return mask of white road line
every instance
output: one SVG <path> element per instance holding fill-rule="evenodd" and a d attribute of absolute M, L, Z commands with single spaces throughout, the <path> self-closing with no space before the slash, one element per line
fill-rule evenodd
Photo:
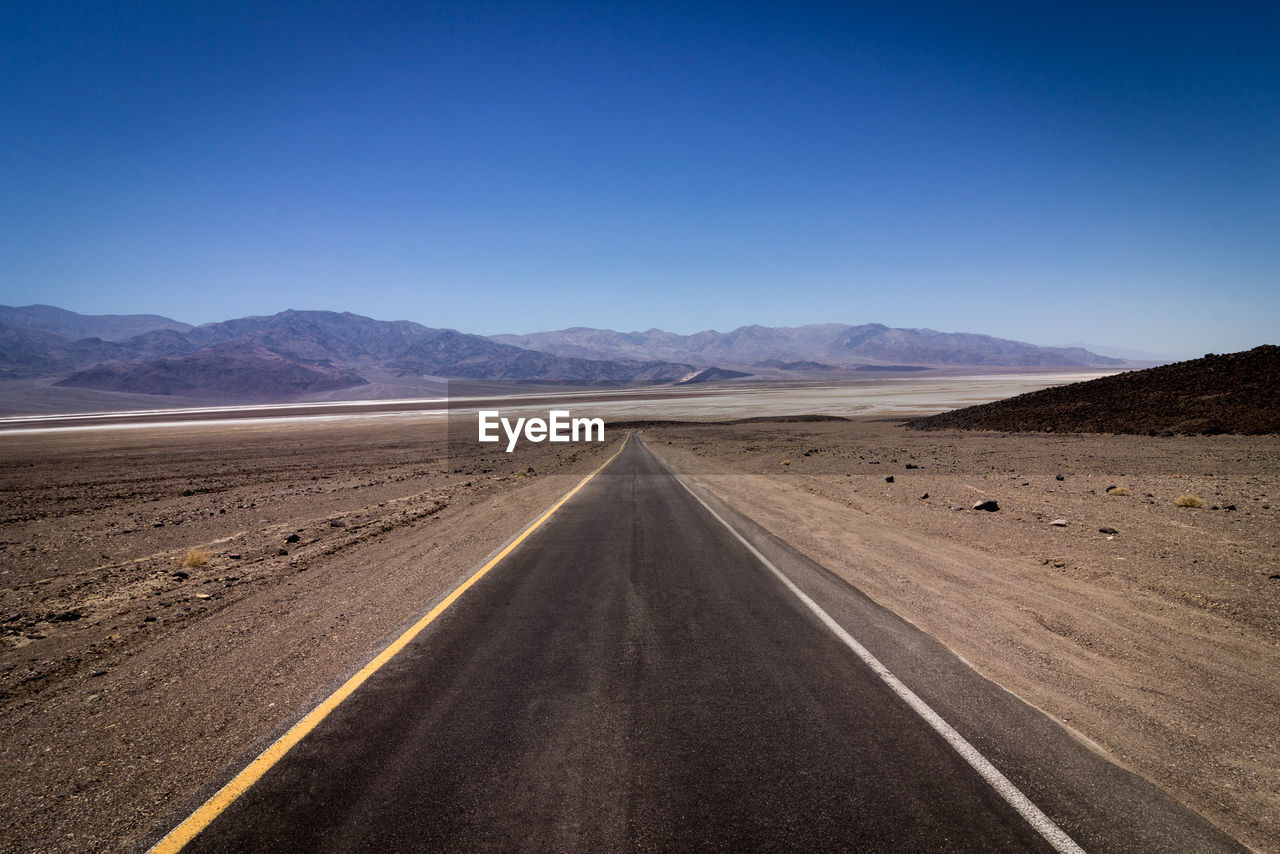
<path fill-rule="evenodd" d="M 1057 851 L 1063 854 L 1084 854 L 1083 849 L 1062 830 L 975 748 L 852 636 L 700 497 L 678 476 L 676 481 L 735 537 L 888 686 L 949 743 L 966 762 L 985 779 L 1006 802 L 1012 807 Z"/>

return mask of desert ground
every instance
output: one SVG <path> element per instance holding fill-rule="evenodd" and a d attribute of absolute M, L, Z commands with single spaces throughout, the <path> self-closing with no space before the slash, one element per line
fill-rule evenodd
<path fill-rule="evenodd" d="M 603 445 L 523 445 L 515 455 L 446 438 L 439 416 L 405 415 L 0 434 L 0 818 L 0 849 L 21 851 L 122 851 L 162 823 L 176 821 L 236 765 L 266 744 L 607 456 L 626 433 L 614 428 Z M 920 433 L 902 429 L 890 405 L 852 422 L 641 425 L 643 439 L 675 469 L 696 478 L 758 523 L 947 644 L 974 667 L 1259 850 L 1280 851 L 1280 639 L 1280 509 L 1280 441 L 1275 437 L 1138 437 Z M 1189 492 L 1205 500 L 1204 508 L 1175 507 L 1174 499 Z M 974 511 L 975 501 L 998 500 L 997 512 Z"/>
<path fill-rule="evenodd" d="M 1076 731 L 1118 762 L 1146 777 L 1258 851 L 1280 851 L 1280 503 L 1280 440 L 1276 437 L 1170 437 L 921 432 L 903 429 L 897 420 L 869 419 L 849 422 L 663 426 L 641 430 L 649 444 L 677 471 L 689 473 L 742 513 L 950 647 L 981 673 Z M 1204 500 L 1203 508 L 1176 507 L 1175 500 L 1188 493 Z M 988 498 L 1000 506 L 994 513 L 972 508 Z"/>

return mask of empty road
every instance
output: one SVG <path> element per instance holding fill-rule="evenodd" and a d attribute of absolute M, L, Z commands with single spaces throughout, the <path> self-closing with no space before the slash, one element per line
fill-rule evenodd
<path fill-rule="evenodd" d="M 944 648 L 693 486 L 688 488 L 634 435 L 616 458 L 386 663 L 195 836 L 187 851 L 681 851 L 1055 851 L 1239 851 L 1239 846 L 1158 790 L 1090 751 L 1052 721 L 974 673 Z M 1049 825 L 1047 832 L 977 770 L 973 762 L 989 762 Z M 979 757 L 969 759 L 889 683 L 896 678 Z M 850 646 L 849 637 L 876 659 L 878 670 Z"/>

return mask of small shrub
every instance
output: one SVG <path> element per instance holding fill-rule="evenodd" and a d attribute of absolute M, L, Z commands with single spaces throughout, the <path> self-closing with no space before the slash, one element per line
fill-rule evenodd
<path fill-rule="evenodd" d="M 1122 496 L 1128 496 L 1132 494 L 1128 488 L 1124 487 L 1113 487 L 1106 490 L 1107 495 Z"/>
<path fill-rule="evenodd" d="M 186 554 L 182 561 L 182 567 L 201 567 L 208 563 L 211 556 L 208 552 L 197 548 L 192 548 Z"/>
<path fill-rule="evenodd" d="M 1175 506 L 1180 507 L 1197 508 L 1201 508 L 1205 507 L 1205 502 L 1201 499 L 1193 494 L 1188 493 L 1177 497 L 1174 501 Z"/>

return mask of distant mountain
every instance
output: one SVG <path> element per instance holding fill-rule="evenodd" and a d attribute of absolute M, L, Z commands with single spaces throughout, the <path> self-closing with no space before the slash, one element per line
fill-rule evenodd
<path fill-rule="evenodd" d="M 1080 348 L 1054 348 L 969 333 L 947 333 L 926 329 L 897 329 L 878 324 L 859 325 L 823 324 L 797 327 L 744 326 L 724 334 L 710 330 L 684 336 L 656 329 L 627 333 L 579 327 L 551 332 L 491 336 L 492 340 L 564 356 L 595 359 L 657 359 L 687 362 L 699 366 L 752 366 L 768 362 L 780 363 L 811 362 L 834 365 L 893 364 L 1028 367 L 1081 367 L 1122 365 L 1123 360 L 1101 356 Z"/>
<path fill-rule="evenodd" d="M 52 306 L 35 304 L 21 307 L 0 306 L 0 323 L 12 327 L 54 334 L 69 340 L 88 338 L 98 338 L 108 341 L 121 341 L 154 330 L 172 330 L 184 332 L 193 328 L 188 324 L 157 315 L 84 315 Z"/>
<path fill-rule="evenodd" d="M 236 342 L 226 342 L 183 356 L 173 356 L 132 363 L 106 363 L 74 373 L 55 384 L 60 386 L 161 395 L 214 396 L 226 398 L 270 399 L 282 396 L 338 389 L 366 384 L 366 380 L 353 372 L 329 366 L 303 364 L 263 348 Z"/>
<path fill-rule="evenodd" d="M 637 361 L 580 359 L 537 352 L 446 329 L 434 329 L 407 321 L 380 321 L 349 313 L 292 310 L 269 316 L 248 317 L 180 329 L 161 327 L 118 341 L 94 336 L 77 339 L 33 327 L 0 323 L 0 379 L 57 378 L 57 386 L 150 394 L 254 398 L 283 397 L 366 384 L 362 371 L 405 377 L 433 376 L 479 380 L 584 384 L 672 383 L 697 370 L 692 365 L 654 360 Z M 42 310 L 38 312 L 15 310 L 8 315 L 22 323 L 36 318 L 67 318 Z M 82 328 L 104 329 L 97 319 L 68 313 Z"/>
<path fill-rule="evenodd" d="M 750 376 L 748 373 L 720 368 L 712 367 L 688 375 L 677 381 L 675 385 L 685 385 L 698 384 L 722 380 L 735 379 Z"/>
<path fill-rule="evenodd" d="M 753 363 L 750 367 L 761 368 L 772 368 L 789 371 L 828 371 L 837 370 L 837 366 L 811 361 L 797 361 L 785 362 L 779 359 L 769 359 Z"/>
<path fill-rule="evenodd" d="M 1056 345 L 1063 348 L 1080 348 L 1101 355 L 1133 362 L 1143 362 L 1166 363 L 1173 361 L 1186 359 L 1189 354 L 1180 357 L 1170 354 L 1160 354 L 1128 348 L 1105 345 L 1099 345 L 1077 342 L 1073 342 L 1068 344 Z"/>
<path fill-rule="evenodd" d="M 882 326 L 829 324 L 795 327 L 746 326 L 724 334 L 710 330 L 686 336 L 655 329 L 630 333 L 581 328 L 522 336 L 506 335 L 486 337 L 404 321 L 382 321 L 346 312 L 292 310 L 193 326 L 156 315 L 85 316 L 50 306 L 0 307 L 0 379 L 36 381 L 46 386 L 191 397 L 266 399 L 325 392 L 374 382 L 402 388 L 429 377 L 519 383 L 606 385 L 713 382 L 746 377 L 753 371 L 805 373 L 854 369 L 905 370 L 936 365 L 1075 367 L 1122 364 L 1078 347 L 1046 348 L 986 336 Z"/>
<path fill-rule="evenodd" d="M 1255 434 L 1280 433 L 1280 347 L 1269 345 L 1234 354 L 1216 355 L 1032 392 L 1001 401 L 956 410 L 908 422 L 908 426 L 918 429 L 960 429 L 1014 432 L 1072 432 L 1146 434 Z"/>

